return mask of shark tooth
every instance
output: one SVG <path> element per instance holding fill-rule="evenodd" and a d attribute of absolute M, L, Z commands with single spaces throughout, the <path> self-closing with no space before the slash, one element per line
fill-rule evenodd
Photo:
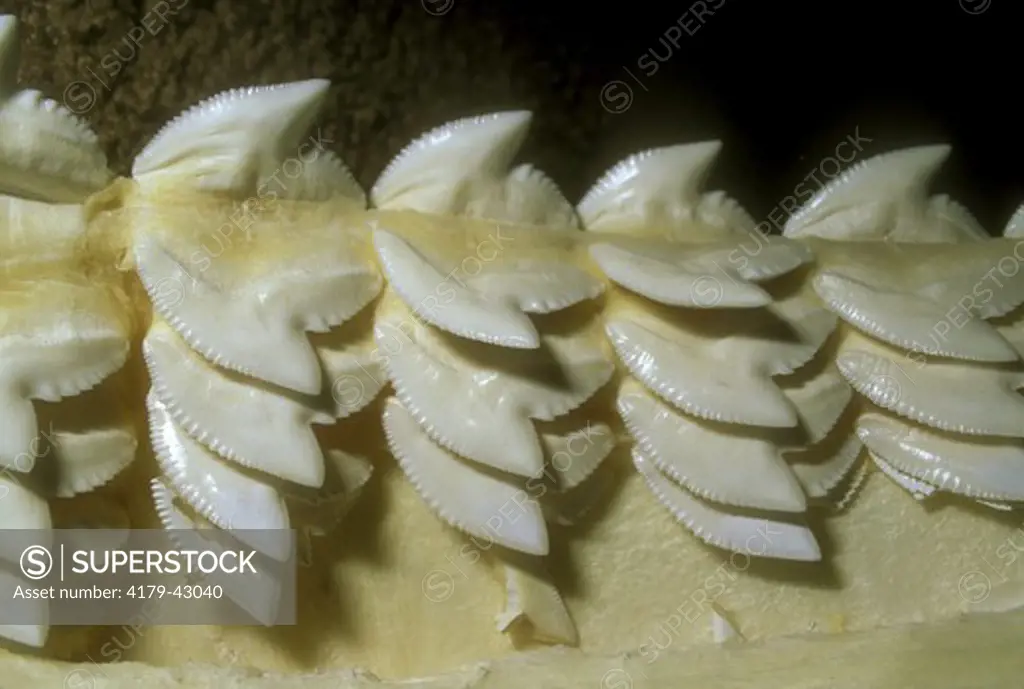
<path fill-rule="evenodd" d="M 991 441 L 983 442 L 976 438 L 939 433 L 878 414 L 865 414 L 858 419 L 857 432 L 862 441 L 873 453 L 903 473 L 945 491 L 976 499 L 992 501 L 1024 501 L 1024 446 L 1021 442 Z"/>
<path fill-rule="evenodd" d="M 922 500 L 936 493 L 936 487 L 898 470 L 886 460 L 874 452 L 869 450 L 868 454 L 873 462 L 883 474 L 918 500 Z"/>
<path fill-rule="evenodd" d="M 132 177 L 145 186 L 166 180 L 179 187 L 193 187 L 197 190 L 242 195 L 259 193 L 261 198 L 269 196 L 319 201 L 332 192 L 349 197 L 365 208 L 365 195 L 339 159 L 323 149 L 321 141 L 302 141 L 321 108 L 330 84 L 324 78 L 297 82 L 235 89 L 220 93 L 193 106 L 164 126 L 133 161 Z M 300 170 L 288 184 L 278 183 L 267 193 L 268 180 L 280 173 L 282 163 L 290 157 L 301 165 Z M 311 147 L 317 150 L 309 162 L 302 153 Z"/>
<path fill-rule="evenodd" d="M 657 500 L 697 537 L 709 545 L 750 556 L 802 561 L 821 561 L 820 549 L 811 531 L 802 525 L 765 518 L 755 518 L 731 514 L 699 500 L 661 474 L 646 455 L 635 447 L 632 454 L 634 464 Z"/>
<path fill-rule="evenodd" d="M 622 384 L 617 402 L 618 412 L 643 453 L 657 468 L 700 498 L 724 505 L 784 512 L 803 512 L 807 507 L 802 487 L 780 455 L 779 449 L 770 439 L 730 432 L 729 426 L 718 426 L 685 417 L 656 400 L 634 381 L 627 381 Z"/>
<path fill-rule="evenodd" d="M 531 165 L 520 165 L 510 170 L 511 164 L 528 132 L 532 114 L 524 111 L 511 111 L 460 119 L 433 129 L 410 143 L 389 163 L 372 188 L 370 196 L 373 206 L 380 209 L 417 211 L 425 214 L 456 215 L 555 228 L 575 228 L 577 224 L 574 210 L 551 179 Z"/>
<path fill-rule="evenodd" d="M 498 631 L 507 632 L 519 619 L 528 622 L 534 640 L 544 643 L 577 646 L 579 641 L 578 633 L 561 596 L 539 564 L 533 563 L 527 567 L 510 561 L 505 561 L 501 565 L 505 575 L 506 599 L 505 609 L 497 618 Z"/>
<path fill-rule="evenodd" d="M 907 148 L 879 155 L 856 163 L 822 188 L 802 207 L 790 216 L 782 230 L 785 237 L 821 237 L 846 241 L 889 238 L 904 241 L 942 241 L 946 239 L 922 222 L 926 215 L 926 190 L 928 183 L 952 150 L 947 144 Z M 899 228 L 899 222 L 904 214 L 911 219 L 909 228 Z"/>
<path fill-rule="evenodd" d="M 290 528 L 288 512 L 283 499 L 274 487 L 227 465 L 180 429 L 174 422 L 166 406 L 150 391 L 146 400 L 153 449 L 162 472 L 177 494 L 199 514 L 221 529 L 231 530 L 240 541 L 282 562 L 292 554 L 290 538 L 279 536 Z"/>
<path fill-rule="evenodd" d="M 957 241 L 977 241 L 990 239 L 989 235 L 970 211 L 963 205 L 944 194 L 931 197 L 928 204 L 927 215 L 935 220 L 940 225 L 952 226 L 952 232 Z"/>
<path fill-rule="evenodd" d="M 32 621 L 18 624 L 0 623 L 0 639 L 6 639 L 33 648 L 43 648 L 47 641 L 49 630 L 49 600 L 42 598 L 27 598 L 16 594 L 19 588 L 23 591 L 30 586 L 29 582 L 17 575 L 0 567 L 0 596 L 4 596 L 4 601 L 22 598 L 16 602 L 18 619 L 29 617 Z M 2 39 L 2 25 L 0 25 L 0 39 Z"/>
<path fill-rule="evenodd" d="M 313 495 L 306 493 L 300 494 L 295 491 L 287 491 L 284 497 L 290 513 L 293 517 L 293 522 L 313 535 L 321 536 L 328 535 L 342 520 L 354 503 L 373 474 L 373 465 L 366 458 L 334 449 L 328 449 L 325 454 L 329 471 L 325 485 Z"/>
<path fill-rule="evenodd" d="M 37 200 L 61 203 L 78 203 L 108 185 L 113 177 L 97 137 L 87 125 L 63 105 L 32 89 L 18 90 L 16 79 L 20 58 L 19 54 L 18 19 L 12 15 L 1 15 L 0 20 L 0 192 Z M 66 89 L 65 96 L 73 95 Z"/>
<path fill-rule="evenodd" d="M 937 323 L 945 321 L 948 308 L 943 305 L 913 294 L 891 292 L 871 286 L 833 271 L 825 271 L 814 277 L 813 285 L 816 292 L 826 305 L 848 323 L 868 335 L 900 348 L 935 356 L 983 362 L 1011 362 L 1019 359 L 1018 353 L 999 333 L 995 328 L 976 318 L 967 319 L 961 327 L 950 330 L 939 337 L 935 331 Z"/>
<path fill-rule="evenodd" d="M 816 499 L 827 498 L 850 474 L 856 464 L 864 445 L 856 434 L 838 429 L 826 438 L 811 446 L 797 451 L 786 451 L 784 457 L 809 498 Z"/>
<path fill-rule="evenodd" d="M 1024 398 L 1017 391 L 1024 383 L 1021 373 L 951 360 L 916 362 L 907 358 L 899 361 L 899 354 L 865 338 L 848 336 L 836 360 L 838 369 L 855 390 L 880 407 L 912 420 L 940 430 L 973 435 L 989 435 L 1007 437 L 1024 437 Z"/>
<path fill-rule="evenodd" d="M 222 260 L 208 274 L 220 268 L 221 275 L 190 275 L 183 262 L 154 239 L 143 234 L 137 239 L 134 250 L 138 273 L 157 313 L 165 320 L 198 352 L 214 364 L 306 394 L 318 394 L 322 383 L 320 363 L 305 333 L 309 331 L 324 331 L 349 319 L 376 297 L 382 286 L 380 276 L 370 267 L 349 260 L 330 267 L 319 262 L 313 269 L 301 258 L 292 265 L 278 265 L 262 276 L 240 274 L 232 276 Z M 317 260 L 309 255 L 309 263 Z"/>
<path fill-rule="evenodd" d="M 16 475 L 0 473 L 0 522 L 4 529 L 46 532 L 52 528 L 51 516 L 47 501 L 22 483 Z M 13 553 L 0 553 L 0 557 L 12 562 L 18 562 L 21 552 Z M 45 548 L 50 543 L 42 543 Z"/>
<path fill-rule="evenodd" d="M 482 472 L 455 458 L 434 443 L 420 428 L 413 416 L 394 398 L 389 398 L 385 407 L 384 424 L 389 446 L 403 471 L 425 502 L 446 523 L 472 536 L 494 542 L 516 551 L 532 555 L 546 555 L 548 551 L 548 537 L 543 514 L 538 504 L 521 488 Z M 516 519 L 506 518 L 502 509 L 516 509 Z"/>
<path fill-rule="evenodd" d="M 157 399 L 166 406 L 174 421 L 192 437 L 227 460 L 306 486 L 319 487 L 324 479 L 323 455 L 310 424 L 334 424 L 334 417 L 283 395 L 234 378 L 228 372 L 215 369 L 191 351 L 166 323 L 155 320 L 143 342 L 143 353 Z M 252 424 L 238 425 L 238 418 L 252 419 Z"/>
<path fill-rule="evenodd" d="M 584 270 L 569 264 L 552 261 L 518 260 L 513 259 L 498 265 L 488 265 L 476 275 L 464 279 L 468 285 L 486 297 L 496 301 L 511 300 L 523 313 L 540 314 L 552 313 L 600 296 L 604 291 L 604 284 Z"/>
<path fill-rule="evenodd" d="M 330 391 L 336 419 L 343 419 L 357 413 L 372 403 L 387 384 L 387 377 L 382 363 L 374 352 L 355 352 L 325 347 L 320 347 L 317 351 L 322 361 L 324 370 L 331 385 Z"/>
<path fill-rule="evenodd" d="M 564 492 L 570 491 L 587 480 L 615 448 L 617 440 L 610 427 L 604 424 L 593 424 L 588 420 L 584 428 L 567 433 L 542 432 L 540 436 L 546 460 L 545 476 L 552 477 L 559 491 Z"/>
<path fill-rule="evenodd" d="M 60 498 L 67 498 L 91 491 L 109 482 L 134 461 L 138 444 L 132 428 L 102 428 L 79 432 L 55 432 L 52 446 L 53 460 L 57 468 L 57 481 L 54 494 Z"/>
<path fill-rule="evenodd" d="M 845 381 L 834 364 L 830 363 L 819 373 L 801 382 L 782 383 L 781 389 L 796 411 L 799 421 L 799 426 L 803 432 L 805 445 L 813 445 L 825 439 L 836 425 L 853 398 L 854 391 Z"/>
<path fill-rule="evenodd" d="M 449 285 L 451 292 L 450 297 L 444 305 L 436 304 L 435 291 L 448 280 L 446 276 L 404 240 L 387 231 L 377 230 L 373 234 L 373 241 L 383 270 L 391 287 L 406 305 L 422 320 L 457 336 L 503 347 L 534 349 L 539 346 L 539 335 L 533 323 L 511 300 L 491 298 L 462 284 Z M 432 297 L 434 304 L 426 306 Z"/>
<path fill-rule="evenodd" d="M 523 476 L 533 476 L 543 468 L 542 448 L 531 419 L 550 421 L 571 411 L 586 401 L 609 381 L 614 372 L 614 366 L 599 349 L 586 347 L 585 336 L 544 336 L 539 350 L 503 351 L 468 343 L 455 353 L 439 338 L 431 338 L 422 326 L 413 338 L 406 336 L 394 346 L 389 345 L 402 325 L 383 320 L 375 329 L 379 350 L 387 351 L 386 366 L 397 396 L 434 441 L 463 457 Z M 446 405 L 432 404 L 439 390 L 446 390 L 449 397 Z M 494 443 L 494 431 L 502 433 L 502 442 Z"/>
<path fill-rule="evenodd" d="M 31 399 L 53 402 L 87 391 L 121 368 L 127 360 L 129 327 L 104 290 L 53 280 L 39 280 L 32 283 L 8 284 L 0 293 L 0 464 L 7 466 L 21 455 L 33 456 L 31 446 L 37 435 L 37 419 Z"/>
<path fill-rule="evenodd" d="M 642 233 L 644 228 L 660 228 L 677 233 L 700 223 L 698 212 L 701 202 L 701 191 L 711 166 L 721 150 L 721 141 L 709 141 L 653 149 L 635 154 L 618 163 L 605 173 L 584 196 L 576 207 L 583 226 L 588 231 L 607 232 Z M 730 225 L 741 225 L 737 229 L 746 229 L 749 218 L 723 202 L 719 193 L 712 203 L 701 209 L 712 216 L 706 226 L 716 229 Z M 725 210 L 724 214 L 712 213 L 716 207 Z"/>
<path fill-rule="evenodd" d="M 255 574 L 246 576 L 243 582 L 217 569 L 203 575 L 203 580 L 220 586 L 226 596 L 259 623 L 265 626 L 280 624 L 280 610 L 283 596 L 283 583 L 272 573 L 257 565 Z M 155 478 L 150 481 L 150 488 L 156 510 L 162 525 L 169 533 L 171 541 L 181 550 L 211 551 L 217 554 L 227 549 L 221 542 L 202 536 L 200 531 L 212 532 L 215 528 L 203 518 L 189 516 L 175 504 L 175 494 L 161 479 Z"/>

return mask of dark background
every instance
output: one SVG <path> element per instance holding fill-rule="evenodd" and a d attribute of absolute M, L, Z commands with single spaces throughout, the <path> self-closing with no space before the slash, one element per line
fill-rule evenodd
<path fill-rule="evenodd" d="M 574 201 L 608 165 L 642 148 L 720 137 L 726 145 L 711 180 L 712 187 L 728 189 L 760 220 L 850 132 L 873 139 L 865 155 L 912 144 L 950 142 L 955 149 L 933 189 L 953 193 L 995 234 L 1024 197 L 1021 90 L 1023 71 L 1013 0 L 933 0 L 929 2 L 757 2 L 750 0 L 705 0 L 714 10 L 701 25 L 692 15 L 680 21 L 691 28 L 656 72 L 645 74 L 637 63 L 650 48 L 667 55 L 659 39 L 686 13 L 692 2 L 571 3 L 483 0 L 164 0 L 181 11 L 164 21 L 152 13 L 156 0 L 0 0 L 0 11 L 16 13 L 22 19 L 22 81 L 59 100 L 72 83 L 87 84 L 96 100 L 81 112 L 100 134 L 115 170 L 126 174 L 132 157 L 161 124 L 197 100 L 227 88 L 323 76 L 335 83 L 323 128 L 366 188 L 404 143 L 427 128 L 458 117 L 512 107 L 535 110 L 535 127 L 522 157 L 545 169 Z M 602 88 L 615 79 L 632 87 L 632 102 L 622 113 L 610 113 L 601 105 Z M 132 44 L 128 32 L 146 23 L 155 30 Z M 624 104 L 620 86 L 612 107 Z"/>

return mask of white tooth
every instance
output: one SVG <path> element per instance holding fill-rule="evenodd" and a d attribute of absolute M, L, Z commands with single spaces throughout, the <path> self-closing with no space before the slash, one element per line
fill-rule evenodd
<path fill-rule="evenodd" d="M 627 379 L 622 385 L 617 402 L 617 409 L 631 435 L 635 438 L 644 455 L 662 471 L 700 498 L 725 505 L 785 512 L 803 512 L 806 508 L 806 499 L 800 484 L 780 455 L 780 451 L 771 440 L 752 435 L 731 433 L 728 426 L 718 427 L 689 418 L 658 402 L 636 382 Z"/>
<path fill-rule="evenodd" d="M 127 358 L 129 346 L 129 328 L 117 304 L 102 291 L 87 286 L 48 280 L 38 280 L 32 283 L 10 284 L 0 294 L 0 466 L 10 466 L 19 471 L 30 471 L 32 460 L 26 462 L 18 457 L 33 457 L 32 444 L 37 435 L 37 422 L 31 399 L 53 402 L 77 395 L 94 387 L 123 366 Z"/>
<path fill-rule="evenodd" d="M 52 461 L 56 464 L 57 478 L 54 494 L 60 498 L 67 498 L 91 491 L 107 483 L 120 473 L 134 460 L 138 444 L 132 428 L 108 428 L 90 430 L 78 433 L 68 432 L 55 432 L 52 447 Z"/>
<path fill-rule="evenodd" d="M 458 215 L 499 221 L 559 228 L 575 228 L 577 224 L 574 210 L 555 184 L 544 173 L 529 165 L 520 165 L 510 171 L 511 164 L 528 132 L 531 116 L 528 111 L 512 111 L 456 120 L 428 132 L 409 144 L 388 165 L 371 190 L 372 205 L 378 209 L 412 210 L 427 214 Z"/>
<path fill-rule="evenodd" d="M 525 313 L 543 314 L 558 311 L 587 300 L 599 297 L 604 292 L 604 284 L 585 271 L 570 264 L 550 261 L 511 260 L 488 265 L 475 276 L 466 278 L 465 282 L 485 297 L 496 301 L 511 300 Z"/>
<path fill-rule="evenodd" d="M 737 629 L 729 620 L 724 612 L 717 603 L 711 603 L 711 620 L 713 641 L 717 644 L 722 644 L 734 639 L 743 640 Z"/>
<path fill-rule="evenodd" d="M 951 329 L 963 327 L 960 321 L 977 317 L 989 319 L 1006 315 L 1024 303 L 1024 270 L 1019 269 L 1022 261 L 1021 249 L 1015 241 L 1005 238 L 993 238 L 983 242 L 973 242 L 950 247 L 934 257 L 905 261 L 901 267 L 913 277 L 911 284 L 916 293 L 935 302 L 946 305 L 947 312 L 941 322 L 946 326 L 941 336 L 949 336 Z M 936 335 L 940 328 L 936 323 Z"/>
<path fill-rule="evenodd" d="M 611 318 L 606 325 L 606 332 L 620 358 L 631 373 L 652 390 L 684 412 L 707 420 L 775 427 L 794 427 L 798 421 L 795 410 L 770 377 L 791 373 L 811 359 L 836 326 L 837 318 L 827 311 L 797 297 L 776 302 L 764 309 L 715 312 L 712 323 L 689 322 L 677 317 L 671 326 L 654 316 L 638 311 Z"/>
<path fill-rule="evenodd" d="M 825 439 L 843 414 L 853 397 L 853 390 L 842 377 L 834 365 L 830 363 L 823 371 L 801 383 L 781 383 L 783 393 L 789 400 L 796 411 L 804 437 L 804 445 L 813 445 Z"/>
<path fill-rule="evenodd" d="M 765 518 L 757 518 L 734 515 L 699 500 L 661 474 L 649 459 L 635 447 L 632 452 L 634 464 L 655 496 L 679 521 L 705 543 L 723 549 L 754 556 L 803 561 L 821 561 L 821 551 L 811 531 L 802 525 Z"/>
<path fill-rule="evenodd" d="M 825 498 L 848 477 L 859 457 L 863 446 L 856 434 L 837 428 L 828 438 L 816 445 L 799 451 L 783 453 L 786 459 L 808 497 L 818 499 Z"/>
<path fill-rule="evenodd" d="M 1017 442 L 982 440 L 976 438 L 948 436 L 877 414 L 865 414 L 858 419 L 857 432 L 863 443 L 874 453 L 900 471 L 943 490 L 972 498 L 1000 501 L 1024 501 L 1024 444 Z"/>
<path fill-rule="evenodd" d="M 502 566 L 505 572 L 506 590 L 506 608 L 497 618 L 498 631 L 507 632 L 517 620 L 523 619 L 529 623 L 533 640 L 543 643 L 576 646 L 579 642 L 577 631 L 561 596 L 545 572 L 536 573 L 530 569 L 506 561 Z"/>
<path fill-rule="evenodd" d="M 792 214 L 784 226 L 783 235 L 789 237 L 818 237 L 842 240 L 881 239 L 886 238 L 902 241 L 941 241 L 951 239 L 957 235 L 944 236 L 926 220 L 926 188 L 931 179 L 950 153 L 948 144 L 907 148 L 879 155 L 855 164 L 825 186 L 801 208 Z"/>
<path fill-rule="evenodd" d="M 592 424 L 587 420 L 585 428 L 567 434 L 551 433 L 542 433 L 540 437 L 545 452 L 547 468 L 544 475 L 553 476 L 559 491 L 566 492 L 578 486 L 591 476 L 616 446 L 616 437 L 610 428 L 603 424 Z"/>
<path fill-rule="evenodd" d="M 997 330 L 980 319 L 970 318 L 957 328 L 952 328 L 940 336 L 936 331 L 936 324 L 945 322 L 949 308 L 943 305 L 913 294 L 892 292 L 877 288 L 832 271 L 824 271 L 813 279 L 814 290 L 827 306 L 849 324 L 869 335 L 900 348 L 930 355 L 973 361 L 996 362 L 1013 362 L 1020 356 Z"/>
<path fill-rule="evenodd" d="M 869 455 L 876 466 L 889 478 L 899 486 L 908 492 L 917 500 L 922 500 L 934 494 L 937 488 L 927 483 L 902 472 L 897 469 L 884 459 L 874 452 L 869 451 Z"/>
<path fill-rule="evenodd" d="M 252 275 L 243 262 L 220 260 L 207 270 L 190 275 L 183 262 L 151 237 L 144 234 L 137 239 L 134 250 L 139 276 L 157 312 L 198 352 L 213 363 L 305 394 L 318 394 L 322 384 L 321 366 L 305 333 L 311 331 L 322 332 L 351 318 L 380 293 L 382 278 L 370 266 L 342 259 L 331 267 L 313 253 L 291 258 L 295 261 L 276 264 L 261 275 Z"/>
<path fill-rule="evenodd" d="M 403 471 L 425 502 L 448 524 L 474 537 L 486 539 L 517 551 L 533 555 L 546 555 L 548 551 L 548 537 L 543 515 L 537 503 L 518 487 L 481 472 L 451 456 L 448 452 L 434 444 L 419 427 L 416 421 L 395 398 L 387 400 L 384 416 L 384 425 L 390 449 Z M 514 504 L 517 516 L 515 520 L 504 518 L 501 509 Z"/>
<path fill-rule="evenodd" d="M 0 473 L 0 523 L 3 529 L 17 530 L 48 531 L 53 527 L 48 502 L 34 491 L 23 485 L 20 476 Z M 0 558 L 17 563 L 21 553 L 7 553 L 0 553 Z M 41 543 L 46 548 L 50 543 Z"/>
<path fill-rule="evenodd" d="M 724 283 L 709 274 L 708 269 L 698 260 L 665 260 L 606 243 L 599 243 L 590 246 L 590 256 L 610 280 L 627 289 L 657 302 L 671 306 L 706 308 L 734 308 L 763 306 L 771 302 L 771 296 L 761 288 L 745 281 L 736 274 L 727 272 L 721 274 L 725 279 Z M 672 249 L 667 243 L 662 249 Z"/>
<path fill-rule="evenodd" d="M 197 512 L 219 528 L 234 531 L 239 540 L 277 560 L 285 561 L 291 555 L 291 542 L 286 532 L 290 527 L 287 509 L 282 498 L 274 487 L 245 474 L 220 461 L 176 425 L 165 407 L 151 390 L 146 400 L 153 449 L 162 472 L 179 496 Z"/>
<path fill-rule="evenodd" d="M 86 124 L 61 104 L 32 89 L 18 90 L 16 77 L 20 59 L 19 51 L 18 20 L 12 15 L 1 15 L 0 20 L 0 192 L 33 199 L 62 203 L 77 203 L 107 186 L 113 177 L 107 166 L 106 158 L 96 136 Z M 84 109 L 92 106 L 89 94 L 69 88 L 63 94 Z"/>
<path fill-rule="evenodd" d="M 1024 236 L 1024 204 L 1021 204 L 1010 218 L 1003 232 L 1003 236 L 1009 238 L 1018 238 Z"/>
<path fill-rule="evenodd" d="M 746 213 L 736 213 L 735 204 L 726 203 L 719 193 L 702 209 L 700 193 L 710 168 L 721 149 L 721 141 L 708 141 L 649 150 L 630 156 L 609 169 L 584 196 L 576 208 L 585 230 L 607 232 L 635 232 L 654 227 L 675 231 L 682 230 L 701 221 L 699 210 L 703 210 L 710 216 L 707 226 L 741 225 L 738 229 L 747 229 L 751 224 Z"/>
<path fill-rule="evenodd" d="M 471 343 L 454 352 L 445 342 L 422 327 L 392 344 L 403 323 L 381 319 L 375 329 L 379 350 L 388 352 L 386 364 L 396 395 L 435 441 L 463 457 L 523 476 L 535 476 L 543 467 L 542 447 L 531 419 L 550 421 L 580 406 L 610 380 L 615 367 L 598 348 L 588 347 L 586 333 L 575 336 L 544 336 L 540 350 L 505 351 Z M 435 403 L 440 390 L 445 394 L 446 404 Z M 500 434 L 501 442 L 495 442 L 494 432 Z"/>
<path fill-rule="evenodd" d="M 1024 384 L 1021 374 L 1001 369 L 948 360 L 942 361 L 915 362 L 866 338 L 849 334 L 836 361 L 838 369 L 854 389 L 877 405 L 911 420 L 942 430 L 972 435 L 990 435 L 1006 437 L 1024 437 L 1024 398 L 1015 391 Z"/>
<path fill-rule="evenodd" d="M 49 630 L 49 600 L 41 598 L 21 598 L 17 603 L 19 620 L 30 615 L 31 622 L 16 624 L 0 623 L 0 639 L 5 639 L 34 648 L 42 648 L 46 642 Z M 31 583 L 0 567 L 0 595 L 4 601 L 14 600 L 17 590 L 31 588 Z M 3 27 L 0 23 L 0 42 L 2 42 Z M 1 23 L 5 17 L 0 17 Z"/>
<path fill-rule="evenodd" d="M 359 412 L 373 402 L 387 383 L 387 375 L 376 351 L 354 353 L 349 351 L 326 348 L 318 348 L 318 353 L 323 363 L 323 367 L 331 386 L 331 394 L 336 418 L 343 419 Z"/>
<path fill-rule="evenodd" d="M 310 159 L 309 149 L 323 150 L 317 136 L 304 138 L 320 110 L 329 85 L 328 80 L 313 79 L 304 81 L 266 86 L 253 86 L 225 91 L 193 106 L 163 127 L 133 161 L 132 176 L 143 184 L 167 178 L 177 185 L 195 185 L 197 189 L 243 195 L 256 193 L 269 179 L 274 179 L 288 158 L 303 163 L 302 174 L 287 184 L 274 183 L 272 189 L 279 198 L 278 187 L 291 187 L 284 192 L 284 198 L 321 199 L 331 188 L 365 207 L 365 196 L 336 156 L 322 154 Z"/>
<path fill-rule="evenodd" d="M 257 621 L 268 627 L 279 623 L 279 612 L 283 595 L 282 582 L 273 574 L 256 564 L 256 574 L 248 575 L 242 581 L 217 569 L 204 575 L 203 582 L 221 586 L 225 595 Z M 220 542 L 203 537 L 197 530 L 209 530 L 215 527 L 201 517 L 194 518 L 187 515 L 174 504 L 175 495 L 161 479 L 153 478 L 150 487 L 157 513 L 164 528 L 170 532 L 170 540 L 181 550 L 212 551 L 218 555 L 226 549 Z"/>
<path fill-rule="evenodd" d="M 383 270 L 391 287 L 408 307 L 420 318 L 430 324 L 461 337 L 503 347 L 534 349 L 539 346 L 539 336 L 535 327 L 528 317 L 509 300 L 492 299 L 461 284 L 448 284 L 451 291 L 443 305 L 438 303 L 436 293 L 439 287 L 447 282 L 446 276 L 404 240 L 389 232 L 377 230 L 373 234 L 373 240 Z"/>
<path fill-rule="evenodd" d="M 166 405 L 173 418 L 189 435 L 229 460 L 305 486 L 319 487 L 324 479 L 323 455 L 310 424 L 333 424 L 334 417 L 315 410 L 288 397 L 236 379 L 227 372 L 217 370 L 189 350 L 183 341 L 163 321 L 154 321 L 143 342 L 143 352 L 152 382 L 152 388 L 161 402 Z M 238 424 L 239 417 L 252 420 L 251 424 Z"/>

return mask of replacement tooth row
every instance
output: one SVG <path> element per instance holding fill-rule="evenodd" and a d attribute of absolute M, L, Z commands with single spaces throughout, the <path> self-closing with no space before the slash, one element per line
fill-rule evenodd
<path fill-rule="evenodd" d="M 194 106 L 164 127 L 134 160 L 131 179 L 112 183 L 92 134 L 54 103 L 26 111 L 12 84 L 1 83 L 3 127 L 55 127 L 39 135 L 64 142 L 49 148 L 17 141 L 0 150 L 0 263 L 0 355 L 2 488 L 19 497 L 0 503 L 11 523 L 49 529 L 45 498 L 15 459 L 39 453 L 36 400 L 60 402 L 54 413 L 121 368 L 139 339 L 150 389 L 129 399 L 144 407 L 159 474 L 149 486 L 165 528 L 231 528 L 268 559 L 284 559 L 292 552 L 287 530 L 297 529 L 303 556 L 311 535 L 329 535 L 371 475 L 374 464 L 350 451 L 362 437 L 381 431 L 398 466 L 432 512 L 480 546 L 506 582 L 506 605 L 496 622 L 502 632 L 522 627 L 536 642 L 577 644 L 576 625 L 546 569 L 551 523 L 569 523 L 593 503 L 602 464 L 626 435 L 638 479 L 696 538 L 725 551 L 785 560 L 820 561 L 813 501 L 849 504 L 869 469 L 863 448 L 882 474 L 920 499 L 945 491 L 1004 510 L 1024 498 L 1024 404 L 1015 389 L 1024 382 L 1018 347 L 1024 340 L 1021 211 L 999 239 L 988 239 L 969 212 L 945 196 L 927 198 L 927 183 L 949 148 L 929 145 L 866 159 L 835 179 L 790 218 L 781 237 L 764 235 L 736 199 L 702 187 L 721 145 L 718 141 L 672 146 L 632 155 L 609 170 L 574 209 L 546 174 L 515 160 L 531 119 L 524 111 L 460 119 L 424 134 L 394 158 L 367 195 L 312 128 L 327 92 L 327 81 L 232 89 Z M 74 410 L 75 430 L 53 432 L 60 482 L 49 494 L 64 497 L 100 486 L 124 468 L 135 455 L 136 432 Z M 259 622 L 273 623 L 277 598 L 235 600 Z M 2 18 L 0 60 L 9 60 L 17 44 L 13 20 Z M 46 630 L 44 619 L 32 632 L 3 628 L 0 635 L 41 646 Z M 614 405 L 625 431 L 597 421 L 599 406 Z M 122 280 L 137 280 L 146 299 L 132 304 Z"/>
<path fill-rule="evenodd" d="M 114 253 L 105 254 L 103 240 L 90 233 L 102 225 L 86 198 L 104 188 L 112 178 L 105 157 L 90 129 L 59 104 L 30 89 L 19 89 L 14 79 L 18 66 L 18 33 L 15 18 L 0 15 L 0 526 L 5 529 L 26 529 L 47 534 L 53 527 L 48 499 L 69 498 L 104 485 L 134 460 L 138 442 L 117 374 L 127 361 L 135 320 L 121 275 L 115 271 Z M 33 647 L 43 647 L 49 634 L 48 600 L 33 599 L 24 603 L 35 606 L 32 623 L 0 625 L 0 636 Z M 0 571 L 0 586 L 8 598 L 27 582 L 6 569 Z M 82 522 L 112 527 L 120 524 L 104 524 L 103 508 Z M 4 552 L 4 559 L 18 564 L 21 552 Z M 80 252 L 87 245 L 99 253 L 90 257 Z"/>

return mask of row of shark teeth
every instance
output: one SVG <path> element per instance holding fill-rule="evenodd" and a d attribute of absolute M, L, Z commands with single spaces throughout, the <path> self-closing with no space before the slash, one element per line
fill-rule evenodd
<path fill-rule="evenodd" d="M 94 132 L 61 105 L 32 89 L 19 89 L 16 80 L 19 63 L 18 23 L 13 16 L 0 16 L 0 264 L 4 278 L 0 286 L 0 493 L 0 521 L 5 527 L 47 533 L 55 526 L 48 498 L 72 498 L 107 484 L 134 460 L 138 444 L 132 426 L 123 418 L 108 426 L 89 427 L 78 413 L 93 391 L 122 368 L 128 359 L 133 323 L 128 299 L 117 280 L 82 273 L 83 252 L 89 246 L 87 197 L 107 187 L 112 178 Z M 48 601 L 40 600 L 34 623 L 0 626 L 0 636 L 31 647 L 43 647 L 49 634 Z M 10 589 L 27 583 L 10 572 L 2 571 L 0 585 Z M 0 559 L 17 564 L 21 553 L 3 552 Z M 101 515 L 91 525 L 109 526 Z M 37 410 L 35 400 L 51 403 Z M 123 412 L 114 401 L 113 412 Z M 81 513 L 71 521 L 81 523 Z"/>
<path fill-rule="evenodd" d="M 88 196 L 106 187 L 114 179 L 96 136 L 88 126 L 61 104 L 32 89 L 19 89 L 16 78 L 20 60 L 19 30 L 17 18 L 12 15 L 0 15 L 0 192 L 29 199 L 60 203 L 80 203 Z"/>

